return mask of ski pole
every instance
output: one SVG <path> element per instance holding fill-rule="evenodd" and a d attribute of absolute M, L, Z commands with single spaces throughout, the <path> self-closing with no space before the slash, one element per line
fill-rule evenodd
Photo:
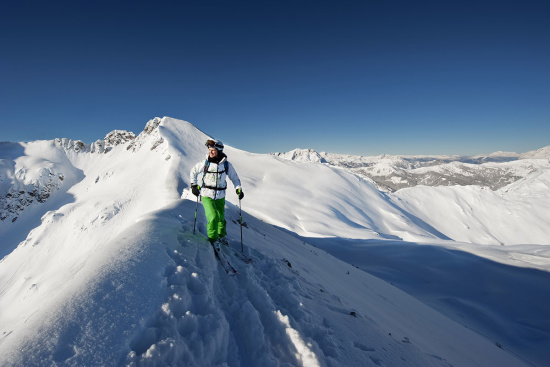
<path fill-rule="evenodd" d="M 241 251 L 244 255 L 243 237 L 242 230 L 242 214 L 241 203 L 241 199 L 239 199 L 239 207 L 240 211 L 239 212 L 240 218 L 240 222 L 241 240 Z"/>
<path fill-rule="evenodd" d="M 197 217 L 198 204 L 199 200 L 199 196 L 197 196 L 196 205 L 195 216 L 194 223 L 193 234 L 195 234 L 195 230 Z"/>

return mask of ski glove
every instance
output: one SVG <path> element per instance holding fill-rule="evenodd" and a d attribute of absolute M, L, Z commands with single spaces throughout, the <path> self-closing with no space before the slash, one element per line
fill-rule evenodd
<path fill-rule="evenodd" d="M 237 189 L 236 192 L 238 196 L 239 200 L 241 200 L 244 196 L 244 194 L 242 190 L 241 189 Z"/>
<path fill-rule="evenodd" d="M 191 188 L 192 192 L 195 196 L 199 196 L 200 194 L 200 187 L 198 185 L 194 184 L 195 185 L 191 185 Z"/>

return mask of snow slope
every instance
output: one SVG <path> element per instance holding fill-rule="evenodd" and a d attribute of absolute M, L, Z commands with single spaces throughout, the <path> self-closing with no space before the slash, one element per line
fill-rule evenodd
<path fill-rule="evenodd" d="M 430 187 L 422 186 L 400 190 L 392 195 L 403 209 L 429 223 L 450 238 L 458 241 L 485 244 L 507 245 L 522 244 L 535 244 L 550 245 L 550 169 L 550 165 L 546 164 L 524 178 L 496 191 L 477 186 Z"/>
<path fill-rule="evenodd" d="M 374 183 L 377 188 L 385 188 L 392 192 L 386 194 L 391 202 L 418 222 L 422 222 L 435 230 L 438 237 L 479 244 L 511 245 L 516 244 L 550 244 L 550 217 L 547 213 L 550 209 L 550 162 L 548 155 L 549 147 L 522 154 L 499 152 L 484 156 L 467 157 L 431 156 L 412 156 L 408 157 L 394 156 L 367 157 L 320 153 L 310 150 L 296 150 L 275 156 L 302 162 L 316 162 L 348 171 Z M 352 238 L 366 238 L 358 235 Z"/>
<path fill-rule="evenodd" d="M 227 146 L 226 151 L 241 177 L 246 196 L 243 202 L 246 252 L 256 260 L 249 266 L 239 261 L 229 249 L 224 249 L 240 273 L 229 278 L 218 265 L 203 234 L 192 235 L 196 199 L 188 192 L 190 167 L 204 159 L 206 135 L 187 122 L 165 118 L 151 120 L 137 138 L 130 136 L 115 145 L 97 150 L 87 146 L 42 142 L 2 145 L 2 180 L 15 175 L 19 167 L 37 168 L 55 162 L 61 172 L 76 172 L 70 184 L 64 184 L 42 204 L 34 203 L 20 211 L 17 221 L 0 221 L 1 249 L 7 254 L 0 262 L 0 366 L 58 365 L 63 366 L 99 365 L 272 366 L 294 365 L 317 366 L 529 366 L 550 361 L 548 311 L 544 308 L 530 308 L 529 321 L 519 320 L 538 329 L 519 328 L 515 318 L 524 301 L 513 298 L 531 278 L 523 278 L 506 293 L 492 290 L 490 283 L 456 296 L 461 287 L 448 279 L 468 273 L 468 266 L 486 257 L 501 262 L 517 262 L 500 250 L 484 251 L 478 246 L 456 262 L 464 266 L 447 277 L 437 277 L 444 268 L 429 268 L 420 273 L 439 286 L 422 289 L 417 278 L 406 278 L 418 270 L 411 261 L 425 258 L 411 255 L 393 259 L 392 243 L 429 249 L 458 245 L 417 213 L 413 213 L 367 181 L 341 169 L 317 163 L 298 163 L 267 155 L 250 154 Z M 523 249 L 523 265 L 547 269 L 536 274 L 532 297 L 550 294 L 547 285 L 548 257 L 537 247 Z M 232 249 L 240 249 L 239 203 L 230 190 L 226 213 Z M 457 307 L 445 306 L 462 304 L 462 311 L 480 310 L 500 321 L 494 325 L 456 316 Z M 501 280 L 515 274 L 516 268 L 487 267 L 487 278 Z M 387 251 L 378 267 L 368 263 L 364 248 Z M 198 230 L 204 234 L 205 219 L 199 207 Z M 343 240 L 355 239 L 360 247 L 340 247 Z M 394 285 L 369 274 L 394 277 Z M 490 291 L 491 303 L 476 294 Z M 502 331 L 521 331 L 520 335 L 501 335 Z M 507 303 L 512 311 L 500 310 L 501 301 Z M 439 295 L 461 301 L 444 303 Z M 396 264 L 404 266 L 393 272 L 386 271 Z M 40 163 L 33 165 L 22 161 L 30 158 Z M 431 259 L 447 259 L 436 254 Z M 476 301 L 473 308 L 466 301 Z"/>

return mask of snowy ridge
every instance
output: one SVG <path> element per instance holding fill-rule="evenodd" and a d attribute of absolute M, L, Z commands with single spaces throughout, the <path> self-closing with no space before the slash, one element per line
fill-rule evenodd
<path fill-rule="evenodd" d="M 64 138 L 54 140 L 56 145 L 68 151 L 72 151 L 84 153 L 107 153 L 112 150 L 112 148 L 118 145 L 125 144 L 135 139 L 135 133 L 122 130 L 114 130 L 109 133 L 106 136 L 103 140 L 98 140 L 93 143 L 88 145 L 81 141 Z"/>
<path fill-rule="evenodd" d="M 81 155 L 107 153 L 117 146 L 127 144 L 135 139 L 134 133 L 121 130 L 115 130 L 107 134 L 105 138 L 88 145 L 81 141 L 63 138 L 53 140 L 53 147 L 51 141 L 38 141 L 26 143 L 14 143 L 0 142 L 0 153 L 2 159 L 0 165 L 0 220 L 7 220 L 16 221 L 20 213 L 27 207 L 37 203 L 44 203 L 55 192 L 73 186 L 76 180 L 82 179 L 81 172 L 78 167 Z"/>
<path fill-rule="evenodd" d="M 206 220 L 199 206 L 197 235 L 191 234 L 196 202 L 188 189 L 190 168 L 206 156 L 204 141 L 209 137 L 187 122 L 164 117 L 151 120 L 137 137 L 113 145 L 106 155 L 60 148 L 53 142 L 2 145 L 2 164 L 33 158 L 36 168 L 54 162 L 65 175 L 63 185 L 44 203 L 26 207 L 15 222 L 0 221 L 2 259 L 0 269 L 0 366 L 40 365 L 78 366 L 85 365 L 286 366 L 443 366 L 543 366 L 549 360 L 550 330 L 548 319 L 550 253 L 543 240 L 549 236 L 544 211 L 547 195 L 548 174 L 539 170 L 493 194 L 492 205 L 506 199 L 506 210 L 533 220 L 526 229 L 505 230 L 498 225 L 470 227 L 472 245 L 453 241 L 454 228 L 425 215 L 443 202 L 462 202 L 462 192 L 442 194 L 433 203 L 421 196 L 400 197 L 378 191 L 371 182 L 341 168 L 325 164 L 289 161 L 270 155 L 252 154 L 227 146 L 225 150 L 241 178 L 245 192 L 243 204 L 245 252 L 255 259 L 249 266 L 223 249 L 240 273 L 228 278 L 217 262 L 204 236 Z M 240 251 L 239 207 L 236 195 L 228 195 L 226 214 L 231 247 Z M 475 241 L 484 239 L 487 231 L 514 244 L 533 233 L 531 246 L 484 246 Z M 481 216 L 477 210 L 470 211 L 471 220 L 490 221 L 491 207 Z M 461 224 L 460 210 L 451 219 Z M 472 200 L 486 200 L 481 194 Z"/>
<path fill-rule="evenodd" d="M 477 186 L 467 186 L 439 187 L 431 188 L 422 186 L 400 190 L 392 196 L 398 200 L 399 206 L 438 229 L 450 238 L 463 242 L 500 245 L 529 244 L 550 245 L 550 219 L 546 213 L 550 205 L 550 170 L 547 164 L 521 179 L 496 191 Z"/>
<path fill-rule="evenodd" d="M 520 158 L 523 159 L 550 159 L 550 146 L 549 146 L 533 151 L 521 154 L 520 153 Z"/>
<path fill-rule="evenodd" d="M 161 118 L 155 118 L 148 122 L 143 132 L 136 138 L 134 133 L 121 130 L 115 130 L 107 134 L 105 138 L 88 145 L 81 141 L 64 138 L 53 140 L 53 146 L 57 149 L 51 149 L 52 141 L 38 141 L 27 143 L 0 143 L 0 152 L 3 158 L 0 167 L 0 220 L 7 220 L 16 221 L 20 213 L 27 207 L 37 203 L 43 203 L 54 193 L 59 190 L 63 191 L 63 187 L 67 188 L 75 184 L 74 179 L 82 179 L 80 166 L 88 163 L 81 163 L 96 159 L 88 156 L 92 154 L 106 154 L 112 151 L 115 147 L 122 146 L 133 152 L 139 150 L 146 141 L 150 141 L 150 150 L 154 150 L 163 143 L 163 139 L 159 134 L 157 128 L 161 122 Z M 70 178 L 68 182 L 64 183 L 66 177 Z M 23 150 L 25 155 L 19 155 Z"/>

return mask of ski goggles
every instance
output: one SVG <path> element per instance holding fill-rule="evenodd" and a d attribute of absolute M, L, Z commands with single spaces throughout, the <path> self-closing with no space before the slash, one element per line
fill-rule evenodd
<path fill-rule="evenodd" d="M 224 147 L 223 143 L 217 140 L 209 139 L 208 139 L 205 144 L 208 148 L 214 148 L 221 151 L 225 148 Z"/>

